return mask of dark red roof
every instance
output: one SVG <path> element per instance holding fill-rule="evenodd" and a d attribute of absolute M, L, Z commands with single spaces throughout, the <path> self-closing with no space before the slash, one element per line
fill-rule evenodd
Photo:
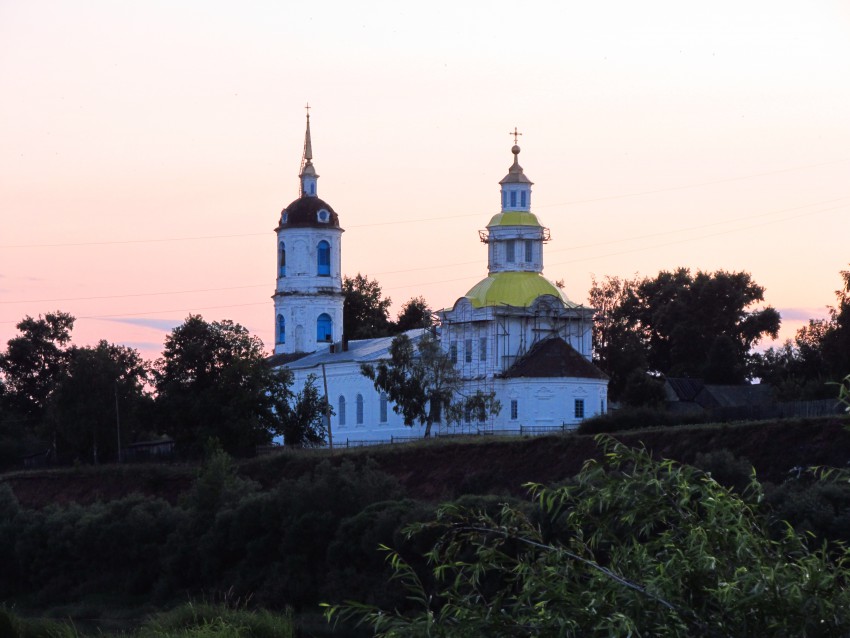
<path fill-rule="evenodd" d="M 328 227 L 339 228 L 339 221 L 338 216 L 330 205 L 318 197 L 305 195 L 294 201 L 284 208 L 281 213 L 280 223 L 277 229 L 295 227 L 311 227 L 324 228 Z M 319 221 L 318 215 L 320 210 L 325 210 L 329 213 L 328 222 Z"/>
<path fill-rule="evenodd" d="M 529 377 L 562 377 L 604 379 L 609 378 L 602 371 L 584 357 L 565 341 L 559 337 L 555 337 L 539 342 L 533 346 L 529 352 L 520 359 L 509 369 L 504 374 L 504 378 Z"/>

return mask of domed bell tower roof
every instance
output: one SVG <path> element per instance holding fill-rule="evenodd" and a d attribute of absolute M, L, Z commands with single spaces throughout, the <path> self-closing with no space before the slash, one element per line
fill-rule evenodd
<path fill-rule="evenodd" d="M 310 125 L 309 104 L 308 106 L 305 137 L 300 174 L 300 197 L 289 204 L 282 210 L 279 224 L 276 230 L 299 227 L 322 228 L 340 228 L 338 216 L 331 206 L 317 196 L 317 183 L 318 175 L 312 162 L 313 155 Z"/>

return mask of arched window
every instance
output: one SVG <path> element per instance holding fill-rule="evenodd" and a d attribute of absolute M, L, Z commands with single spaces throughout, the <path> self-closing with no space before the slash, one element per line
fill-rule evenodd
<path fill-rule="evenodd" d="M 346 402 L 345 397 L 341 395 L 338 400 L 338 420 L 339 426 L 346 426 Z"/>
<path fill-rule="evenodd" d="M 318 243 L 317 260 L 317 274 L 320 276 L 330 276 L 330 245 L 327 241 L 323 240 Z"/>
<path fill-rule="evenodd" d="M 386 423 L 388 419 L 388 398 L 386 393 L 381 393 L 380 398 L 380 423 Z"/>
<path fill-rule="evenodd" d="M 364 400 L 362 395 L 358 394 L 356 398 L 356 421 L 357 425 L 362 425 L 364 420 Z"/>
<path fill-rule="evenodd" d="M 281 314 L 277 314 L 277 343 L 285 344 L 285 317 Z"/>
<path fill-rule="evenodd" d="M 286 275 L 286 253 L 285 246 L 282 241 L 279 245 L 279 276 L 282 277 Z"/>
<path fill-rule="evenodd" d="M 317 319 L 317 342 L 332 342 L 332 318 L 326 313 L 321 313 Z"/>

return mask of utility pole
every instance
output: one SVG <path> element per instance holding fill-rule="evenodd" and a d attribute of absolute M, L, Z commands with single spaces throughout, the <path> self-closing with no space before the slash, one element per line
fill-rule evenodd
<path fill-rule="evenodd" d="M 321 364 L 323 377 L 323 381 L 325 401 L 325 416 L 329 442 L 329 450 L 333 452 L 333 443 L 330 414 L 330 405 L 328 396 L 326 372 L 324 363 Z"/>
<path fill-rule="evenodd" d="M 118 451 L 117 456 L 119 465 L 122 461 L 122 451 L 121 444 L 120 423 L 119 406 L 118 397 L 118 380 L 116 379 L 114 386 L 115 405 L 116 415 L 116 423 Z"/>

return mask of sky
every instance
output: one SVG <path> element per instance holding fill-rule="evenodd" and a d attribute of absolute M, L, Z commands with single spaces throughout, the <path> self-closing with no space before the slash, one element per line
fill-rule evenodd
<path fill-rule="evenodd" d="M 672 269 L 747 271 L 765 290 L 765 303 L 781 310 L 785 339 L 810 318 L 825 316 L 850 259 L 850 6 L 846 0 L 778 0 L 539 2 L 288 2 L 0 0 L 0 345 L 15 337 L 18 320 L 60 309 L 75 315 L 74 343 L 85 346 L 102 339 L 135 347 L 147 358 L 159 357 L 166 335 L 192 312 L 211 320 L 232 319 L 273 346 L 276 225 L 282 208 L 298 197 L 298 173 L 303 145 L 305 105 L 309 101 L 319 195 L 336 209 L 343 229 L 343 272 L 376 278 L 393 302 L 392 315 L 410 298 L 422 294 L 433 308 L 450 306 L 486 274 L 486 249 L 477 236 L 499 207 L 499 182 L 512 162 L 513 127 L 522 132 L 520 162 L 534 184 L 531 208 L 552 234 L 544 252 L 545 277 L 564 281 L 568 298 L 585 304 L 592 278 L 650 276 Z"/>

